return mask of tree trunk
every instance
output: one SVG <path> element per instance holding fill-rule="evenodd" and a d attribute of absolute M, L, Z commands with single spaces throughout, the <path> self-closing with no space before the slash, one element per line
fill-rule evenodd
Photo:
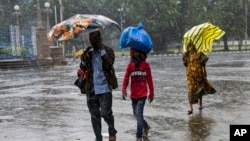
<path fill-rule="evenodd" d="M 239 38 L 238 41 L 239 51 L 241 51 L 242 43 L 243 42 L 241 38 Z"/>
<path fill-rule="evenodd" d="M 229 51 L 228 45 L 227 40 L 228 42 L 228 38 L 226 34 L 223 36 L 224 47 L 224 51 Z"/>

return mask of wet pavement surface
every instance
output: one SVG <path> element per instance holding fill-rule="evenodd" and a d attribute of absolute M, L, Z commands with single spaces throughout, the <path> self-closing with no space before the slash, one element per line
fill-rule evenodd
<path fill-rule="evenodd" d="M 230 124 L 250 124 L 250 59 L 250 52 L 234 52 L 232 53 L 213 53 L 209 55 L 209 60 L 207 66 L 208 79 L 213 85 L 217 91 L 215 95 L 208 95 L 203 97 L 204 110 L 198 111 L 198 105 L 194 105 L 194 113 L 190 116 L 187 115 L 188 106 L 187 89 L 185 70 L 181 60 L 181 55 L 173 55 L 149 56 L 148 61 L 151 65 L 155 89 L 155 100 L 151 103 L 146 102 L 144 115 L 151 127 L 149 134 L 149 141 L 229 141 L 229 128 Z M 90 115 L 87 108 L 85 95 L 82 95 L 77 87 L 73 85 L 76 78 L 76 72 L 78 68 L 78 62 L 73 62 L 68 59 L 68 65 L 64 66 L 56 66 L 51 68 L 20 70 L 0 70 L 0 141 L 94 141 L 94 136 L 90 120 Z M 113 91 L 113 108 L 115 119 L 115 124 L 118 131 L 117 137 L 117 141 L 135 141 L 136 121 L 132 114 L 131 103 L 129 99 L 125 101 L 121 99 L 121 84 L 125 69 L 130 57 L 116 57 L 115 67 L 120 87 Z M 103 120 L 103 131 L 104 141 L 108 139 L 106 123 Z"/>

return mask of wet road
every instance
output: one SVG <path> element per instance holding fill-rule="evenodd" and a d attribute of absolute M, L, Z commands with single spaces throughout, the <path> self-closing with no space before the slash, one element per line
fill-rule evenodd
<path fill-rule="evenodd" d="M 208 78 L 217 90 L 217 94 L 204 96 L 203 100 L 204 108 L 202 112 L 199 112 L 198 105 L 194 105 L 194 112 L 192 116 L 187 116 L 188 105 L 185 69 L 182 64 L 180 55 L 173 55 L 149 56 L 148 61 L 151 65 L 155 87 L 155 100 L 150 104 L 146 102 L 145 111 L 145 117 L 152 128 L 149 133 L 149 141 L 229 141 L 229 124 L 250 124 L 250 67 L 249 52 L 236 53 L 214 53 L 209 55 L 209 59 L 207 67 Z M 86 104 L 85 95 L 80 94 L 78 88 L 73 85 L 78 67 L 78 63 L 69 61 L 68 66 L 56 66 L 52 68 L 21 70 L 0 70 L 0 141 L 94 141 L 94 136 L 90 121 L 90 116 Z M 136 122 L 132 114 L 132 110 L 130 100 L 125 101 L 121 99 L 121 84 L 125 69 L 129 59 L 128 57 L 117 57 L 115 66 L 120 87 L 113 91 L 113 108 L 116 127 L 118 131 L 117 138 L 118 141 L 135 141 L 135 136 Z M 107 127 L 103 120 L 103 134 L 106 141 L 107 139 Z"/>

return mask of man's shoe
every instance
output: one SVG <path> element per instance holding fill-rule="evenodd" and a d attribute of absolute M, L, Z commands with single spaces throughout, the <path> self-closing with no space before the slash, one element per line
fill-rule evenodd
<path fill-rule="evenodd" d="M 144 137 L 148 137 L 148 132 L 150 128 L 150 126 L 149 126 L 145 128 L 143 128 L 143 132 L 142 136 Z"/>
<path fill-rule="evenodd" d="M 109 141 L 116 141 L 116 136 L 114 135 L 110 135 L 109 137 Z"/>

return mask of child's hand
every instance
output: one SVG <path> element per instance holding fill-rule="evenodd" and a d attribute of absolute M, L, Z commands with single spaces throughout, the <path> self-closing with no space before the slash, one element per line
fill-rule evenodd
<path fill-rule="evenodd" d="M 122 97 L 124 101 L 125 99 L 126 101 L 127 95 L 126 91 L 125 93 L 122 93 Z"/>
<path fill-rule="evenodd" d="M 148 97 L 149 104 L 150 103 L 152 102 L 154 98 L 152 97 Z"/>

